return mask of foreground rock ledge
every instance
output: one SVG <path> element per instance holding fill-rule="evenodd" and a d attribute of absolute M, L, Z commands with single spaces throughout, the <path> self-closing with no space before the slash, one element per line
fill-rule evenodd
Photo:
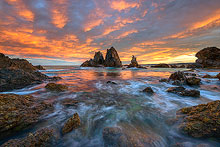
<path fill-rule="evenodd" d="M 24 129 L 37 122 L 38 122 L 39 118 L 45 111 L 45 110 L 53 108 L 52 107 L 52 105 L 39 100 L 39 99 L 34 98 L 33 96 L 27 95 L 4 94 L 0 94 L 0 139 L 6 137 Z"/>
<path fill-rule="evenodd" d="M 218 138 L 220 137 L 220 100 L 218 100 L 205 104 L 201 104 L 196 106 L 183 108 L 178 111 L 177 112 L 177 117 L 179 121 L 179 127 L 181 131 L 189 135 L 190 136 L 198 138 L 207 138 L 211 137 Z"/>
<path fill-rule="evenodd" d="M 48 83 L 45 87 L 46 89 L 51 91 L 62 92 L 68 90 L 68 87 L 66 85 L 53 83 Z"/>
<path fill-rule="evenodd" d="M 39 130 L 32 134 L 31 132 L 28 136 L 27 136 L 21 139 L 12 139 L 8 141 L 2 145 L 0 146 L 3 147 L 47 147 L 52 146 L 52 145 L 55 140 L 54 133 L 52 129 L 45 128 L 40 130 Z"/>

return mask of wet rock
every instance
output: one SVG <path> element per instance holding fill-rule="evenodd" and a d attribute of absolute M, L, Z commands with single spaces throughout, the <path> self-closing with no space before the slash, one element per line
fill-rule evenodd
<path fill-rule="evenodd" d="M 68 99 L 61 100 L 63 101 L 61 103 L 65 106 L 78 106 L 75 104 L 78 104 L 78 101 L 71 99 L 68 98 Z"/>
<path fill-rule="evenodd" d="M 178 71 L 179 72 L 172 73 L 169 78 L 168 81 L 178 81 L 180 83 L 185 84 L 187 79 L 186 74 L 185 76 L 184 72 Z"/>
<path fill-rule="evenodd" d="M 112 81 L 108 81 L 105 83 L 109 84 L 113 84 L 116 85 L 118 84 Z"/>
<path fill-rule="evenodd" d="M 42 83 L 43 81 L 48 79 L 49 77 L 39 72 L 34 71 L 32 72 L 27 72 L 21 69 L 9 69 L 3 68 L 5 69 L 0 69 L 0 92 L 4 91 L 8 91 L 10 90 L 23 88 L 30 85 Z"/>
<path fill-rule="evenodd" d="M 187 76 L 197 76 L 197 74 L 195 73 L 185 72 L 183 73 Z"/>
<path fill-rule="evenodd" d="M 133 128 L 132 126 L 128 125 L 123 125 L 119 127 L 107 127 L 103 129 L 103 135 L 104 145 L 107 146 L 115 146 L 130 147 L 139 146 L 137 147 L 148 146 L 164 146 L 164 145 L 159 137 L 151 133 L 148 134 L 144 132 L 141 129 L 137 128 Z"/>
<path fill-rule="evenodd" d="M 68 87 L 65 85 L 53 83 L 48 83 L 45 87 L 47 90 L 61 92 L 68 90 Z"/>
<path fill-rule="evenodd" d="M 167 64 L 162 63 L 160 64 L 159 64 L 151 66 L 153 68 L 169 68 L 171 67 Z"/>
<path fill-rule="evenodd" d="M 179 94 L 183 96 L 197 97 L 201 96 L 200 95 L 200 91 L 196 90 L 185 90 L 179 93 Z"/>
<path fill-rule="evenodd" d="M 167 92 L 176 93 L 182 92 L 186 89 L 185 88 L 180 86 L 178 87 L 171 87 L 167 89 Z"/>
<path fill-rule="evenodd" d="M 103 64 L 107 67 L 122 67 L 122 63 L 116 50 L 114 47 L 109 48 L 111 49 L 107 49 L 107 51 L 105 59 L 105 64 Z"/>
<path fill-rule="evenodd" d="M 220 49 L 216 47 L 208 47 L 206 48 L 205 48 L 199 51 L 196 55 L 196 56 L 198 59 L 197 58 L 196 63 L 200 64 L 200 66 L 201 64 L 203 68 L 220 68 Z"/>
<path fill-rule="evenodd" d="M 200 96 L 200 91 L 196 90 L 188 90 L 183 87 L 179 86 L 181 87 L 171 87 L 167 89 L 167 92 L 173 93 L 183 96 L 198 97 Z"/>
<path fill-rule="evenodd" d="M 215 76 L 220 80 L 220 72 L 218 75 Z"/>
<path fill-rule="evenodd" d="M 162 78 L 164 79 L 160 79 L 159 82 L 168 82 L 168 79 Z"/>
<path fill-rule="evenodd" d="M 210 75 L 206 74 L 207 75 L 202 76 L 202 78 L 214 78 Z"/>
<path fill-rule="evenodd" d="M 142 92 L 149 93 L 149 94 L 153 94 L 154 92 L 151 87 L 149 87 L 145 88 Z"/>
<path fill-rule="evenodd" d="M 35 69 L 41 70 L 45 70 L 45 68 L 43 66 L 39 65 L 33 67 L 37 68 Z"/>
<path fill-rule="evenodd" d="M 4 94 L 0 94 L 0 138 L 3 138 L 13 134 L 26 128 L 38 122 L 40 116 L 48 109 L 50 110 L 52 107 L 52 105 L 39 100 L 39 99 L 34 98 L 33 96 L 27 95 Z"/>
<path fill-rule="evenodd" d="M 171 63 L 170 67 L 173 68 L 178 68 L 178 66 L 174 64 L 172 65 Z"/>
<path fill-rule="evenodd" d="M 219 138 L 220 136 L 220 101 L 218 100 L 216 101 L 210 102 L 206 104 L 201 104 L 196 106 L 183 108 L 179 110 L 178 110 L 176 115 L 179 120 L 178 125 L 180 129 L 182 132 L 187 134 L 190 136 L 198 138 L 210 138 L 208 137 Z"/>
<path fill-rule="evenodd" d="M 69 118 L 65 123 L 62 129 L 62 133 L 65 134 L 70 132 L 74 129 L 78 128 L 80 125 L 80 118 L 78 114 L 76 113 L 72 116 L 74 117 Z"/>
<path fill-rule="evenodd" d="M 171 147 L 192 147 L 196 145 L 190 142 L 183 142 L 181 143 L 177 143 Z"/>
<path fill-rule="evenodd" d="M 135 56 L 132 56 L 132 58 L 131 62 L 128 66 L 128 68 L 134 67 L 138 67 L 139 66 Z"/>
<path fill-rule="evenodd" d="M 201 81 L 201 79 L 194 77 L 188 77 L 187 80 L 186 80 L 188 85 L 199 85 Z"/>
<path fill-rule="evenodd" d="M 39 130 L 33 133 L 33 134 L 31 133 L 27 136 L 23 138 L 19 139 L 12 139 L 8 141 L 2 145 L 0 146 L 3 147 L 48 147 L 53 145 L 55 141 L 55 136 L 53 134 L 53 130 L 51 129 L 46 128 Z"/>

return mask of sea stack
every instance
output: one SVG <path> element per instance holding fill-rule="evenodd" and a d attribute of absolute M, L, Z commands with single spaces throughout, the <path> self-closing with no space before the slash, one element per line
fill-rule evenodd
<path fill-rule="evenodd" d="M 107 51 L 105 59 L 104 59 L 103 55 L 100 51 L 95 53 L 94 58 L 95 59 L 92 59 L 88 60 L 81 64 L 81 67 L 104 67 L 102 66 L 109 67 L 122 67 L 122 63 L 116 50 L 114 47 L 109 48 L 111 49 L 107 49 Z"/>
<path fill-rule="evenodd" d="M 103 64 L 107 67 L 122 67 L 122 63 L 116 50 L 114 47 L 109 48 L 111 49 L 107 49 L 106 57 L 105 60 L 105 64 Z"/>
<path fill-rule="evenodd" d="M 202 65 L 203 68 L 220 68 L 220 49 L 216 47 L 208 47 L 206 48 L 205 48 L 199 51 L 196 55 L 196 56 L 198 59 L 197 58 L 196 63 Z"/>
<path fill-rule="evenodd" d="M 138 63 L 135 56 L 133 54 L 131 62 L 128 66 L 128 68 L 135 67 L 139 67 Z"/>

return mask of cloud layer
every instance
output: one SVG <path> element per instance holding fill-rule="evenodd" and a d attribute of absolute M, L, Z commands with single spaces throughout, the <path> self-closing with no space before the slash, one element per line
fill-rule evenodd
<path fill-rule="evenodd" d="M 101 51 L 104 53 L 107 48 L 114 46 L 118 51 L 123 63 L 128 63 L 133 55 L 137 56 L 139 62 L 143 64 L 170 62 L 193 62 L 195 59 L 194 55 L 199 50 L 208 46 L 215 46 L 220 47 L 220 0 L 131 0 L 30 0 L 0 0 L 0 52 L 4 53 L 11 56 L 30 59 L 34 64 L 79 64 L 85 60 L 91 58 L 96 51 Z"/>

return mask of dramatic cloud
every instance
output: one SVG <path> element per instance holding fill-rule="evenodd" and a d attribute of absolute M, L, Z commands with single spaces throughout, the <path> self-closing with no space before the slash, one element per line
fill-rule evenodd
<path fill-rule="evenodd" d="M 79 64 L 85 60 L 93 57 L 95 51 L 101 51 L 105 53 L 107 48 L 113 46 L 117 49 L 124 64 L 130 62 L 132 54 L 137 56 L 139 62 L 143 64 L 147 63 L 178 62 L 194 62 L 195 59 L 194 54 L 201 49 L 208 46 L 215 46 L 220 47 L 220 0 L 131 0 L 30 0 L 0 0 L 0 52 L 13 57 L 28 58 L 33 64 Z"/>

